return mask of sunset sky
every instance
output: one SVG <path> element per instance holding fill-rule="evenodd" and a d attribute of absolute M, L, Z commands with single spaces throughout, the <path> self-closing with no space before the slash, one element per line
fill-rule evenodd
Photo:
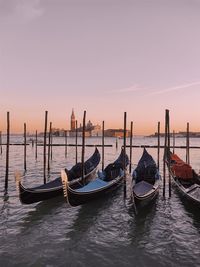
<path fill-rule="evenodd" d="M 194 131 L 200 131 L 200 0 L 0 0 L 0 130 L 6 131 L 6 111 L 10 112 L 11 132 L 23 132 L 23 122 L 27 122 L 27 131 L 43 130 L 45 110 L 48 110 L 49 119 L 55 127 L 69 128 L 72 107 L 79 124 L 82 120 L 83 112 L 87 110 L 87 120 L 91 120 L 95 124 L 105 121 L 105 128 L 123 128 L 123 112 L 127 111 L 128 125 L 132 119 L 134 123 L 134 130 L 136 134 L 149 134 L 156 131 L 158 121 L 160 121 L 163 129 L 165 109 L 170 109 L 171 128 L 177 131 L 186 129 L 186 122 L 190 122 L 190 128 Z"/>

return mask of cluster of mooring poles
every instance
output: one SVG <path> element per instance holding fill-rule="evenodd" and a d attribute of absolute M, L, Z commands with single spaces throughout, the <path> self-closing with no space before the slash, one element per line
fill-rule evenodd
<path fill-rule="evenodd" d="M 48 111 L 45 111 L 44 135 L 44 139 L 43 144 L 38 144 L 38 133 L 36 129 L 35 134 L 35 158 L 37 161 L 38 153 L 38 146 L 43 146 L 43 179 L 46 184 L 46 170 L 50 171 L 50 160 L 52 160 L 52 146 L 65 146 L 65 157 L 67 157 L 67 146 L 75 146 L 75 164 L 78 160 L 78 146 L 82 147 L 81 161 L 82 163 L 82 175 L 84 178 L 84 168 L 85 146 L 102 146 L 102 171 L 104 168 L 104 153 L 105 155 L 104 147 L 112 147 L 112 145 L 105 145 L 105 124 L 103 120 L 102 125 L 102 145 L 85 145 L 86 115 L 86 111 L 84 111 L 83 119 L 82 140 L 82 144 L 78 144 L 78 134 L 77 119 L 75 122 L 75 144 L 68 144 L 67 135 L 67 130 L 64 131 L 65 144 L 53 144 L 52 123 L 51 121 L 49 125 L 49 130 L 47 134 L 48 116 Z M 127 173 L 125 161 L 126 149 L 128 146 L 130 149 L 129 174 L 131 173 L 132 169 L 132 148 L 140 148 L 144 147 L 149 148 L 157 148 L 157 165 L 159 170 L 160 164 L 160 149 L 164 147 L 163 162 L 163 198 L 166 194 L 166 174 L 167 166 L 169 171 L 168 175 L 169 179 L 168 181 L 169 189 L 169 197 L 171 197 L 171 178 L 169 168 L 170 162 L 169 158 L 171 146 L 170 145 L 170 123 L 169 112 L 168 108 L 165 112 L 165 129 L 164 146 L 160 146 L 160 122 L 158 122 L 157 137 L 157 145 L 133 145 L 133 123 L 131 120 L 130 131 L 130 141 L 129 145 L 126 144 L 127 134 L 127 114 L 128 113 L 124 112 L 124 130 L 123 134 L 124 164 L 125 175 L 124 176 L 124 196 L 126 196 L 126 187 Z M 2 141 L 2 131 L 0 131 L 0 154 L 4 153 L 2 147 L 4 145 L 6 146 L 6 159 L 5 182 L 5 186 L 4 195 L 6 199 L 8 195 L 9 160 L 9 145 L 24 145 L 24 171 L 28 170 L 27 169 L 27 163 L 26 159 L 27 155 L 26 151 L 28 143 L 27 142 L 27 130 L 26 123 L 24 123 L 24 143 L 21 144 L 17 143 L 10 143 L 10 114 L 11 113 L 7 112 L 7 121 L 6 142 L 4 143 Z M 199 146 L 190 146 L 189 137 L 189 123 L 187 123 L 186 146 L 175 146 L 175 134 L 174 130 L 172 135 L 173 139 L 173 144 L 172 146 L 174 154 L 175 148 L 186 148 L 186 163 L 190 164 L 190 154 L 189 152 L 190 148 L 194 148 L 199 149 Z M 118 140 L 116 137 L 116 148 L 118 148 Z M 34 140 L 32 140 L 32 147 L 34 144 Z M 48 138 L 48 145 L 47 142 L 47 136 Z"/>

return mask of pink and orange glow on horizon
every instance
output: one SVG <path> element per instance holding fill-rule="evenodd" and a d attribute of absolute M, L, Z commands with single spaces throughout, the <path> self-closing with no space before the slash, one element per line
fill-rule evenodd
<path fill-rule="evenodd" d="M 29 133 L 34 134 L 36 130 L 39 132 L 43 132 L 44 130 L 45 110 L 44 113 L 39 117 L 30 116 L 30 118 L 27 116 L 25 121 L 25 117 L 14 115 L 10 112 L 10 129 L 11 133 L 23 133 L 24 123 L 26 123 L 27 131 Z M 157 130 L 158 121 L 160 121 L 161 125 L 161 132 L 164 132 L 164 118 L 165 112 L 164 110 L 162 120 L 145 120 L 140 121 L 138 117 L 136 121 L 133 120 L 133 131 L 135 135 L 147 135 L 154 134 Z M 70 128 L 70 115 L 66 116 L 62 115 L 62 117 L 51 116 L 50 112 L 48 112 L 48 126 L 51 121 L 52 123 L 52 127 L 57 128 L 69 130 Z M 119 121 L 119 118 L 115 118 L 115 120 L 108 120 L 104 119 L 105 129 L 113 128 L 115 129 L 124 128 L 124 123 L 123 119 L 124 113 L 122 113 Z M 179 132 L 180 131 L 186 131 L 186 127 L 187 121 L 183 121 L 179 122 L 178 120 L 174 120 L 172 115 L 170 119 L 171 131 Z M 0 130 L 1 131 L 6 134 L 7 122 L 7 115 L 5 112 L 3 120 L 1 115 L 1 119 Z M 88 116 L 88 120 L 86 117 L 86 123 L 89 119 L 94 125 L 97 124 L 102 125 L 102 121 L 98 121 L 95 117 Z M 200 126 L 195 124 L 190 121 L 190 131 L 195 131 L 200 132 Z M 130 125 L 131 119 L 127 112 L 127 129 L 130 129 Z M 82 118 L 75 113 L 76 118 L 78 122 L 78 127 L 82 122 Z"/>
<path fill-rule="evenodd" d="M 0 94 L 1 98 L 0 113 L 0 130 L 6 132 L 6 112 L 10 111 L 11 132 L 21 133 L 25 122 L 27 126 L 27 132 L 43 131 L 45 110 L 48 110 L 48 123 L 52 121 L 53 127 L 69 129 L 71 112 L 73 107 L 79 125 L 82 121 L 83 111 L 87 111 L 87 121 L 91 120 L 93 124 L 101 124 L 105 120 L 105 129 L 112 128 L 123 128 L 123 122 L 124 112 L 127 111 L 127 129 L 131 120 L 134 124 L 134 134 L 152 134 L 157 131 L 157 122 L 161 121 L 161 131 L 164 131 L 165 108 L 170 110 L 171 130 L 184 131 L 189 121 L 191 131 L 200 131 L 200 107 L 199 103 L 200 95 L 200 37 L 199 33 L 200 23 L 200 2 L 194 0 L 181 2 L 177 0 L 161 1 L 154 0 L 126 1 L 115 0 L 103 1 L 99 0 L 89 1 L 84 0 L 28 1 L 17 0 L 13 1 L 2 0 L 0 15 Z"/>

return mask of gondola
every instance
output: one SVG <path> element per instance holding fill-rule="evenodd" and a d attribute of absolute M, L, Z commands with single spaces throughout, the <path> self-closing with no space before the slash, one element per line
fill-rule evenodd
<path fill-rule="evenodd" d="M 200 178 L 191 166 L 178 157 L 179 156 L 173 153 L 170 153 L 170 166 L 169 164 L 170 171 L 173 181 L 173 182 L 184 201 L 185 200 L 188 204 L 190 203 L 195 205 L 195 206 L 200 208 Z"/>
<path fill-rule="evenodd" d="M 84 204 L 93 200 L 100 197 L 104 197 L 108 193 L 118 188 L 122 183 L 124 176 L 124 162 L 127 167 L 129 161 L 128 156 L 124 154 L 124 150 L 122 149 L 120 154 L 118 158 L 112 163 L 108 164 L 106 168 L 102 172 L 98 171 L 97 176 L 94 180 L 90 181 L 87 185 L 77 189 L 72 188 L 72 187 L 68 181 L 67 173 L 65 171 L 61 171 L 61 175 L 63 183 L 63 189 L 66 200 L 71 206 L 76 206 Z"/>
<path fill-rule="evenodd" d="M 31 188 L 26 188 L 22 185 L 21 180 L 19 173 L 15 174 L 17 186 L 19 193 L 19 197 L 22 204 L 30 204 L 38 202 L 56 197 L 61 195 L 62 197 L 63 193 L 62 182 L 61 177 L 59 177 L 43 185 Z M 92 179 L 96 173 L 97 167 L 100 161 L 100 154 L 97 148 L 96 148 L 94 153 L 93 154 L 84 164 L 84 178 L 82 178 L 82 164 L 78 163 L 71 168 L 70 170 L 66 169 L 65 170 L 69 179 L 69 184 L 74 186 L 72 187 L 76 188 L 77 186 L 77 188 L 81 186 L 83 182 L 86 183 Z"/>
<path fill-rule="evenodd" d="M 146 148 L 144 148 L 142 156 L 139 161 L 137 166 L 133 172 L 132 177 L 132 194 L 133 200 L 136 206 L 144 207 L 148 204 L 153 203 L 151 202 L 155 199 L 159 192 L 160 182 L 161 177 L 160 176 L 159 171 L 153 158 L 147 151 Z"/>

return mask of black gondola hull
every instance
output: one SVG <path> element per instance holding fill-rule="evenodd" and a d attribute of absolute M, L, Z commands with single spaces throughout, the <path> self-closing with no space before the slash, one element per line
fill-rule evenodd
<path fill-rule="evenodd" d="M 188 204 L 190 207 L 194 207 L 198 209 L 200 208 L 200 178 L 192 167 L 181 159 L 180 159 L 178 155 L 171 153 L 170 154 L 170 162 L 166 162 L 168 166 L 172 180 L 173 184 L 178 192 L 181 199 L 184 203 L 184 204 Z M 182 168 L 185 166 L 185 169 Z M 188 172 L 186 171 L 189 170 Z"/>
<path fill-rule="evenodd" d="M 60 196 L 63 196 L 63 189 L 62 185 L 56 188 L 52 188 L 43 190 L 33 190 L 23 187 L 23 186 L 20 182 L 19 185 L 19 197 L 22 204 L 31 204 L 42 201 L 46 200 Z M 96 167 L 91 173 L 84 178 L 85 183 L 87 183 L 94 178 L 96 171 Z M 78 181 L 73 181 L 73 183 L 72 187 L 74 188 L 78 188 L 82 185 L 80 181 L 82 179 L 80 178 L 76 180 Z"/>
<path fill-rule="evenodd" d="M 33 192 L 35 191 L 30 192 L 32 191 L 25 189 L 21 184 L 20 187 L 20 199 L 21 203 L 26 204 L 30 204 L 46 200 L 60 196 L 62 196 L 63 190 L 62 191 L 62 186 L 59 188 L 52 190 L 40 192 L 37 191 Z"/>
<path fill-rule="evenodd" d="M 189 194 L 185 192 L 184 188 L 176 181 L 176 176 L 175 178 L 172 174 L 172 180 L 174 185 L 175 185 L 177 192 L 178 192 L 181 199 L 184 203 L 187 203 L 191 205 L 191 207 L 194 206 L 200 208 L 200 198 L 198 199 L 197 199 L 193 197 Z"/>
<path fill-rule="evenodd" d="M 31 204 L 42 201 L 46 200 L 60 196 L 63 196 L 63 190 L 61 177 L 59 177 L 52 181 L 51 181 L 44 185 L 38 187 L 32 188 L 26 188 L 22 185 L 20 181 L 17 182 L 17 185 L 19 193 L 19 197 L 22 204 Z M 76 176 L 78 177 L 72 176 L 73 178 L 74 179 L 69 182 L 70 183 L 72 188 L 77 188 L 81 187 L 83 182 L 85 184 L 95 177 L 97 167 L 100 161 L 100 155 L 98 149 L 95 149 L 95 151 L 93 154 L 84 164 L 88 166 L 87 172 L 85 175 L 83 180 L 82 177 Z M 71 177 L 72 172 L 71 171 L 76 165 L 73 168 L 67 172 Z"/>
<path fill-rule="evenodd" d="M 158 168 L 157 168 L 155 160 L 152 157 L 146 150 L 145 147 L 143 153 L 143 154 L 138 163 L 138 165 L 136 169 L 135 169 L 133 173 L 132 188 L 133 199 L 136 206 L 140 207 L 144 207 L 148 205 L 154 201 L 158 195 L 159 194 L 160 182 L 160 177 Z"/>
<path fill-rule="evenodd" d="M 63 188 L 66 199 L 67 202 L 72 206 L 76 206 L 84 204 L 98 198 L 105 197 L 109 192 L 116 190 L 122 183 L 122 179 L 123 181 L 125 173 L 124 170 L 124 166 L 126 167 L 128 165 L 129 161 L 128 157 L 125 153 L 123 149 L 122 149 L 120 154 L 118 158 L 112 163 L 108 164 L 101 174 L 99 173 L 97 177 L 91 182 L 87 185 L 82 187 L 78 190 L 74 190 L 70 185 L 68 182 L 67 176 L 65 172 L 61 172 L 61 174 L 63 182 Z"/>
<path fill-rule="evenodd" d="M 157 197 L 159 193 L 159 189 L 158 187 L 155 191 L 150 194 L 148 194 L 148 195 L 144 197 L 140 197 L 133 194 L 134 199 L 135 203 L 138 207 L 144 207 L 152 203 Z"/>
<path fill-rule="evenodd" d="M 120 177 L 120 178 L 116 180 L 116 182 L 105 188 L 100 189 L 98 190 L 86 192 L 78 192 L 74 190 L 72 190 L 69 186 L 67 189 L 67 197 L 68 203 L 72 206 L 78 206 L 84 204 L 88 202 L 92 202 L 95 199 L 104 197 L 112 191 L 114 191 L 118 189 L 122 184 L 123 177 Z"/>

